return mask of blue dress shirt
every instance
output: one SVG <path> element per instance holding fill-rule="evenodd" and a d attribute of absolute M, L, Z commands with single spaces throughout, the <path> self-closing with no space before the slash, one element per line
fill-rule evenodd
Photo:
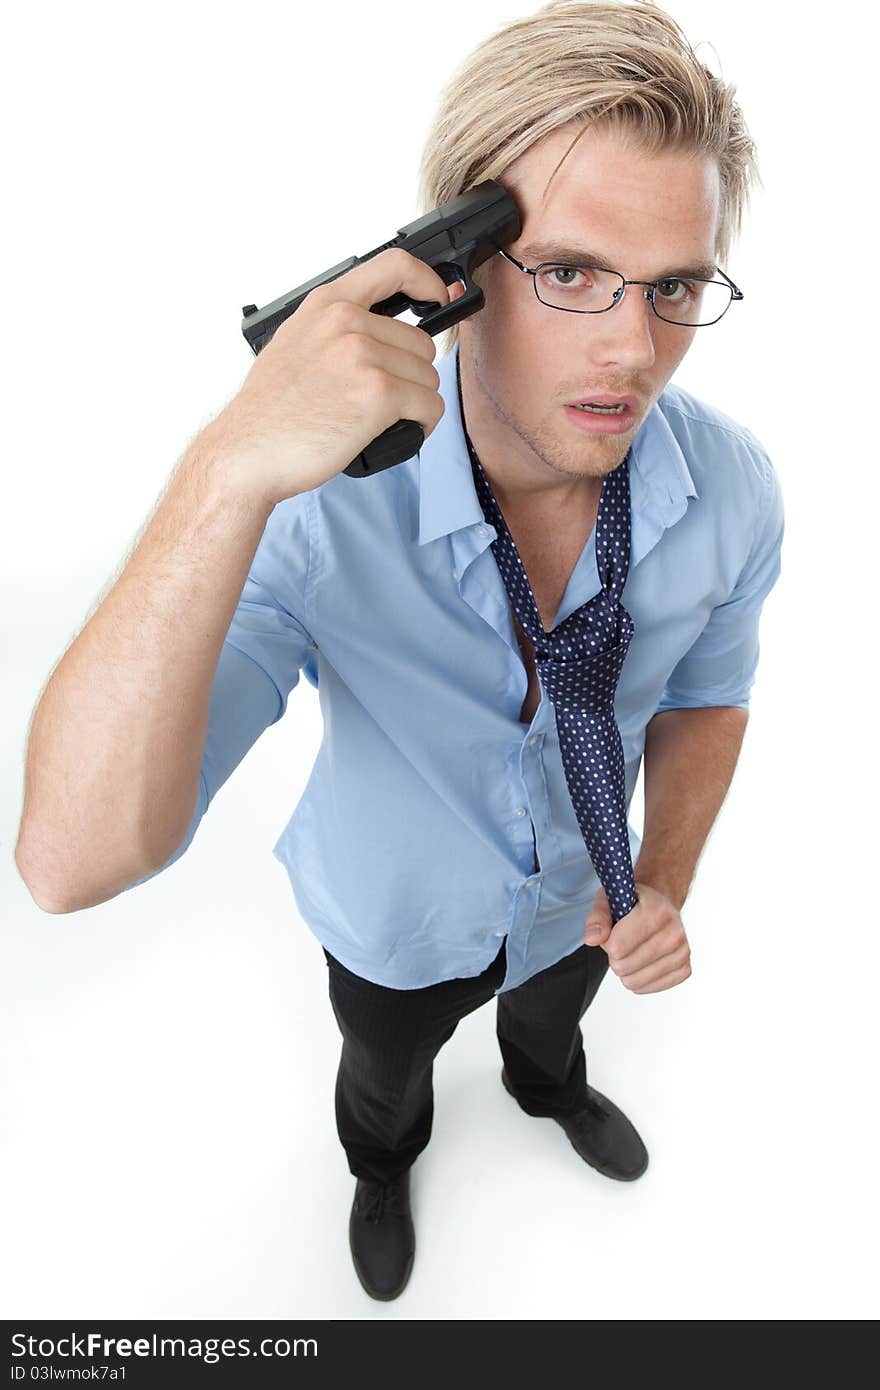
<path fill-rule="evenodd" d="M 279 503 L 270 514 L 220 655 L 212 691 L 198 802 L 186 837 L 160 873 L 185 853 L 209 804 L 264 729 L 281 718 L 302 670 L 318 691 L 325 731 L 306 789 L 272 852 L 287 870 L 298 911 L 317 939 L 351 971 L 378 984 L 406 990 L 485 971 L 506 939 L 507 973 L 497 993 L 513 988 L 582 946 L 586 913 L 600 886 L 576 819 L 562 767 L 553 706 L 544 693 L 530 725 L 519 720 L 528 685 L 509 600 L 490 545 L 497 532 L 482 516 L 462 428 L 455 369 L 457 345 L 436 364 L 446 411 L 415 457 L 367 479 L 338 474 L 319 487 Z M 632 528 L 630 568 L 621 599 L 636 625 L 614 701 L 626 762 L 627 807 L 636 786 L 648 721 L 662 709 L 747 705 L 759 658 L 758 616 L 779 574 L 784 518 L 780 481 L 763 447 L 746 428 L 670 383 L 633 437 L 630 465 Z M 593 531 L 571 575 L 555 623 L 600 591 Z M 628 826 L 634 862 L 642 838 Z"/>

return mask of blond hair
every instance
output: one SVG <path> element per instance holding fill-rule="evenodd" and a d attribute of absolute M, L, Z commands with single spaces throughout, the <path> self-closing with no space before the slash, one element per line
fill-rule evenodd
<path fill-rule="evenodd" d="M 579 130 L 556 166 L 547 187 L 577 141 L 590 126 L 622 132 L 647 153 L 665 149 L 702 153 L 717 159 L 720 181 L 720 208 L 715 252 L 720 265 L 725 263 L 749 201 L 752 180 L 762 185 L 754 145 L 734 96 L 736 88 L 717 77 L 699 59 L 674 19 L 649 0 L 609 0 L 605 3 L 586 3 L 582 0 L 552 0 L 534 14 L 511 22 L 480 43 L 445 86 L 423 152 L 418 180 L 421 215 L 487 179 L 502 180 L 506 168 L 544 136 L 571 121 Z M 446 351 L 458 338 L 457 324 L 447 331 Z"/>

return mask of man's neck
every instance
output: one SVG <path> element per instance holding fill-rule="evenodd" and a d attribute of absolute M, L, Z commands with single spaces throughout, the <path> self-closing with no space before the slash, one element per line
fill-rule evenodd
<path fill-rule="evenodd" d="M 462 352 L 459 341 L 458 360 L 461 401 L 464 427 L 498 504 L 507 520 L 513 515 L 544 521 L 560 517 L 574 522 L 583 515 L 595 517 L 602 488 L 603 478 L 575 477 L 555 473 L 533 454 L 534 462 L 524 457 L 525 443 L 499 419 L 472 370 L 469 355 Z"/>

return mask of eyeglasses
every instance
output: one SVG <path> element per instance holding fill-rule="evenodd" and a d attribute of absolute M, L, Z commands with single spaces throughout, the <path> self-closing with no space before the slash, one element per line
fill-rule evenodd
<path fill-rule="evenodd" d="M 724 281 L 693 277 L 668 277 L 652 282 L 626 279 L 618 272 L 602 268 L 558 263 L 542 263 L 534 269 L 526 267 L 496 244 L 498 252 L 522 271 L 532 276 L 537 299 L 549 307 L 575 313 L 602 313 L 616 306 L 622 299 L 628 284 L 647 286 L 644 293 L 655 314 L 664 321 L 688 328 L 711 325 L 723 317 L 733 300 L 743 300 L 743 293 L 720 267 L 715 268 Z M 559 273 L 582 278 L 564 281 L 554 278 Z M 656 297 L 658 290 L 663 296 L 659 308 Z M 674 287 L 671 294 L 666 295 L 666 287 Z"/>

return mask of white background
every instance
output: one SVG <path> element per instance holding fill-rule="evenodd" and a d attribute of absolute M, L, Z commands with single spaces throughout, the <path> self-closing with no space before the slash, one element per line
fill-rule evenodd
<path fill-rule="evenodd" d="M 322 735 L 317 692 L 305 681 L 214 802 L 186 856 L 152 883 L 84 913 L 54 917 L 36 908 L 14 865 L 28 721 L 47 676 L 122 563 L 187 444 L 239 388 L 253 360 L 240 331 L 241 305 L 266 302 L 349 255 L 365 253 L 417 216 L 416 167 L 442 84 L 480 39 L 532 6 L 449 0 L 430 21 L 402 2 L 363 7 L 178 3 L 135 8 L 93 3 L 21 6 L 6 22 L 4 254 L 0 887 L 2 898 L 2 1316 L 9 1318 L 301 1318 L 833 1319 L 876 1317 L 876 1049 L 875 744 L 876 330 L 875 219 L 867 217 L 874 113 L 867 10 L 847 11 L 845 33 L 817 5 L 671 0 L 670 10 L 713 69 L 736 82 L 766 182 L 726 268 L 746 294 L 721 327 L 700 333 L 675 380 L 754 430 L 778 467 L 787 509 L 782 575 L 763 612 L 761 660 L 741 762 L 682 914 L 693 950 L 691 979 L 664 993 L 632 996 L 610 972 L 584 1022 L 589 1079 L 632 1117 L 652 1154 L 648 1173 L 633 1185 L 608 1180 L 580 1161 L 557 1125 L 525 1116 L 502 1090 L 492 1004 L 465 1020 L 436 1062 L 434 1137 L 412 1173 L 418 1256 L 408 1290 L 390 1305 L 368 1299 L 352 1270 L 346 1226 L 354 1185 L 334 1128 L 333 1091 L 340 1041 L 326 993 L 326 965 L 270 850 L 303 790 Z M 641 783 L 631 816 L 641 827 Z"/>

